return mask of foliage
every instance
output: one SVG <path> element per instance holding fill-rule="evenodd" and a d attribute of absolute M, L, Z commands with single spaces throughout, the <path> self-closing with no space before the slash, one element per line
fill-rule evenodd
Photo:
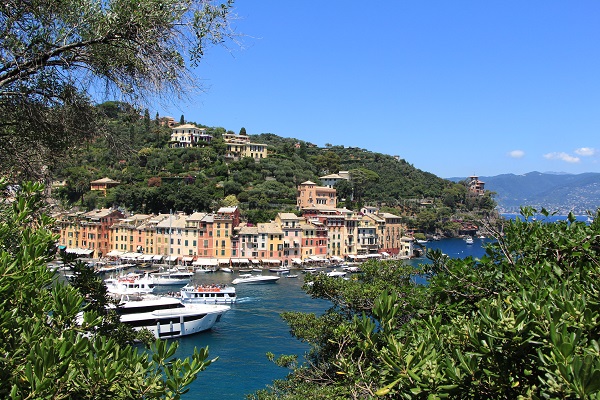
<path fill-rule="evenodd" d="M 46 264 L 53 259 L 56 238 L 51 231 L 53 220 L 46 216 L 42 207 L 43 185 L 25 182 L 19 190 L 10 192 L 6 181 L 1 181 L 0 188 L 4 194 L 0 209 L 0 312 L 0 352 L 2 359 L 0 366 L 0 398 L 15 399 L 67 398 L 88 399 L 121 399 L 158 398 L 179 399 L 200 372 L 215 360 L 208 360 L 207 348 L 196 350 L 190 358 L 182 359 L 173 358 L 178 342 L 155 341 L 149 351 L 142 351 L 137 347 L 119 344 L 113 337 L 102 333 L 103 317 L 92 308 L 86 310 L 86 304 L 94 304 L 94 299 L 83 297 L 77 288 L 57 280 L 57 276 L 47 268 Z"/>
<path fill-rule="evenodd" d="M 312 345 L 307 364 L 293 366 L 288 379 L 275 383 L 271 389 L 257 392 L 256 399 L 317 397 L 321 387 L 327 394 L 324 398 L 332 398 L 448 399 L 596 399 L 600 396 L 599 293 L 596 279 L 600 271 L 600 212 L 592 225 L 576 221 L 572 215 L 567 221 L 548 223 L 530 220 L 536 210 L 522 209 L 524 220 L 505 222 L 497 242 L 489 246 L 481 259 L 452 259 L 440 252 L 430 253 L 431 262 L 416 269 L 385 263 L 365 265 L 365 273 L 348 281 L 319 276 L 306 289 L 311 295 L 332 300 L 334 307 L 322 317 L 299 314 L 284 314 L 293 334 Z M 415 284 L 416 276 L 429 280 L 426 285 Z"/>
<path fill-rule="evenodd" d="M 162 98 L 171 95 L 179 96 L 196 85 L 184 60 L 189 59 L 194 66 L 198 64 L 206 47 L 211 44 L 220 44 L 233 36 L 228 24 L 232 3 L 216 4 L 210 1 L 154 0 L 132 1 L 65 0 L 60 2 L 34 0 L 30 1 L 8 0 L 0 3 L 0 108 L 4 120 L 0 127 L 0 167 L 3 175 L 21 179 L 28 176 L 38 176 L 43 173 L 43 166 L 56 164 L 67 151 L 88 142 L 102 132 L 97 108 L 92 106 L 92 95 L 118 95 L 138 103 L 153 95 Z"/>

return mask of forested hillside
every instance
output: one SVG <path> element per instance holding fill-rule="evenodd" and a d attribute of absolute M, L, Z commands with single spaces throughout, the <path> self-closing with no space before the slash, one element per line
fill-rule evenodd
<path fill-rule="evenodd" d="M 227 162 L 225 158 L 226 146 L 222 136 L 227 130 L 221 127 L 209 127 L 196 122 L 215 138 L 209 146 L 189 148 L 168 148 L 171 129 L 162 125 L 158 115 L 151 119 L 148 111 L 140 113 L 125 103 L 108 102 L 98 106 L 99 114 L 104 116 L 105 135 L 66 159 L 52 171 L 54 180 L 65 182 L 63 186 L 54 191 L 54 197 L 66 207 L 76 205 L 89 209 L 97 207 L 119 207 L 136 212 L 155 213 L 176 210 L 187 212 L 213 210 L 222 205 L 239 204 L 248 219 L 256 222 L 269 220 L 280 210 L 294 210 L 297 184 L 310 180 L 320 184 L 319 176 L 350 170 L 351 182 L 341 182 L 336 187 L 341 206 L 356 209 L 365 204 L 382 205 L 402 212 L 420 203 L 422 199 L 436 200 L 453 209 L 466 201 L 464 186 L 440 178 L 416 168 L 404 160 L 358 148 L 347 148 L 342 145 L 320 148 L 296 138 L 283 138 L 271 133 L 250 136 L 253 143 L 263 143 L 269 146 L 269 157 L 256 162 L 249 158 Z M 107 176 L 120 182 L 119 186 L 110 190 L 106 197 L 90 190 L 90 182 Z"/>

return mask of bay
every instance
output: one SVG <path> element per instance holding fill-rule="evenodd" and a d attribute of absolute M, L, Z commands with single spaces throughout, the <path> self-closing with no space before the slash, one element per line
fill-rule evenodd
<path fill-rule="evenodd" d="M 269 361 L 266 356 L 266 352 L 272 352 L 277 356 L 283 354 L 295 354 L 301 357 L 310 348 L 291 336 L 287 324 L 281 319 L 280 314 L 285 311 L 297 311 L 321 314 L 331 305 L 328 301 L 310 298 L 301 288 L 304 276 L 300 274 L 297 278 L 281 278 L 276 284 L 254 285 L 236 285 L 238 300 L 211 331 L 179 339 L 178 357 L 186 357 L 192 354 L 194 347 L 209 346 L 209 358 L 220 357 L 199 375 L 190 387 L 190 391 L 182 398 L 187 399 L 219 398 L 224 399 L 243 399 L 245 395 L 264 388 L 276 379 L 284 378 L 288 371 Z M 445 239 L 426 243 L 426 248 L 439 249 L 451 257 L 480 257 L 485 253 L 482 245 L 491 239 L 474 238 L 474 243 L 468 246 L 463 239 Z M 229 283 L 238 275 L 219 272 L 207 274 L 196 274 L 195 279 L 199 283 Z M 414 265 L 429 262 L 424 256 L 406 261 Z"/>

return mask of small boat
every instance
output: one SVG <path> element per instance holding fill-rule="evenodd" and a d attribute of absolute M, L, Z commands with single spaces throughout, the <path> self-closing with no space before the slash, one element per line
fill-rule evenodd
<path fill-rule="evenodd" d="M 252 270 L 250 271 L 255 272 L 262 273 L 263 271 L 263 269 L 261 268 L 252 268 Z"/>
<path fill-rule="evenodd" d="M 298 276 L 298 274 L 288 274 L 284 277 L 289 278 L 297 278 Z"/>
<path fill-rule="evenodd" d="M 231 268 L 225 267 L 224 268 L 220 268 L 221 271 L 227 273 L 233 273 L 233 270 Z"/>
<path fill-rule="evenodd" d="M 343 266 L 342 269 L 347 272 L 354 273 L 362 272 L 358 266 Z"/>
<path fill-rule="evenodd" d="M 188 271 L 180 271 L 175 269 L 170 271 L 152 273 L 151 276 L 155 285 L 184 285 L 188 283 L 191 279 L 195 273 Z"/>
<path fill-rule="evenodd" d="M 242 274 L 237 278 L 232 281 L 232 284 L 241 284 L 245 283 L 250 284 L 256 284 L 273 283 L 277 282 L 280 278 L 279 276 L 259 275 L 246 274 Z"/>
<path fill-rule="evenodd" d="M 274 268 L 269 268 L 270 273 L 271 272 L 280 273 L 288 273 L 290 272 L 290 268 L 281 266 L 280 267 Z"/>
<path fill-rule="evenodd" d="M 326 273 L 326 276 L 331 277 L 344 277 L 346 276 L 346 272 L 342 271 L 331 271 Z"/>
<path fill-rule="evenodd" d="M 470 245 L 474 243 L 474 241 L 472 237 L 471 236 L 467 236 L 465 239 L 466 244 Z"/>
<path fill-rule="evenodd" d="M 317 269 L 313 267 L 308 267 L 310 268 L 306 268 L 301 271 L 304 273 L 316 273 L 317 271 Z"/>
<path fill-rule="evenodd" d="M 189 284 L 180 289 L 180 297 L 183 303 L 236 303 L 236 291 L 235 287 L 229 286 L 223 284 L 201 285 L 197 285 L 195 286 Z"/>
<path fill-rule="evenodd" d="M 211 329 L 230 308 L 229 306 L 212 304 L 185 304 L 175 297 L 162 297 L 149 295 L 136 298 L 128 297 L 122 299 L 116 310 L 122 322 L 131 326 L 138 331 L 145 328 L 152 332 L 156 338 L 175 338 Z"/>

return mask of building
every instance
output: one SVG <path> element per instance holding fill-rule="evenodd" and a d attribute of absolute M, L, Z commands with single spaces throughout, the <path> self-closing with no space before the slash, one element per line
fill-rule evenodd
<path fill-rule="evenodd" d="M 332 188 L 334 188 L 337 183 L 341 181 L 350 181 L 350 176 L 349 171 L 340 171 L 336 174 L 331 174 L 323 176 L 319 178 L 322 184 L 327 187 Z"/>
<path fill-rule="evenodd" d="M 206 128 L 199 128 L 191 124 L 185 124 L 173 127 L 172 126 L 171 139 L 170 137 L 169 147 L 173 148 L 188 147 L 195 147 L 199 145 L 203 145 L 210 144 L 213 137 L 206 133 Z"/>
<path fill-rule="evenodd" d="M 60 248 L 69 253 L 97 258 L 104 257 L 111 249 L 112 238 L 110 227 L 125 216 L 121 211 L 110 209 L 100 209 L 91 211 L 86 213 L 82 212 L 66 213 L 58 217 L 55 229 L 60 236 L 59 243 Z"/>
<path fill-rule="evenodd" d="M 337 206 L 336 190 L 332 188 L 321 186 L 317 186 L 313 181 L 307 181 L 298 185 L 297 194 L 297 210 L 301 210 L 305 208 L 319 206 L 324 206 L 332 209 Z"/>
<path fill-rule="evenodd" d="M 227 145 L 227 149 L 225 157 L 232 160 L 238 160 L 243 157 L 249 157 L 258 160 L 265 158 L 267 158 L 267 151 L 268 145 L 262 144 L 251 143 L 249 135 L 239 135 L 232 133 L 223 133 L 223 138 Z"/>
<path fill-rule="evenodd" d="M 120 183 L 119 181 L 113 180 L 107 177 L 90 182 L 90 190 L 93 191 L 101 191 L 105 197 L 108 189 L 119 185 Z"/>
<path fill-rule="evenodd" d="M 485 192 L 485 183 L 479 180 L 480 179 L 476 176 L 470 176 L 468 179 L 468 188 L 470 192 L 478 195 L 483 196 Z"/>

